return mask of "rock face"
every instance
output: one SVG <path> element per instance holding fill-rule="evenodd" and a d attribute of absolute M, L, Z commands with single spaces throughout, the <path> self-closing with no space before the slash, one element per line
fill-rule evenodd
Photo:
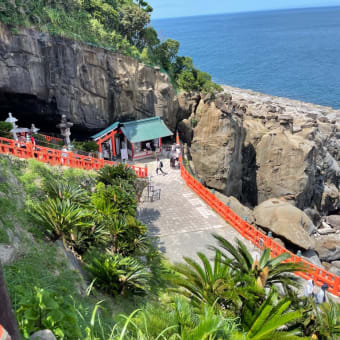
<path fill-rule="evenodd" d="M 239 199 L 242 186 L 242 172 L 241 153 L 245 135 L 243 127 L 242 116 L 228 114 L 224 108 L 220 107 L 219 102 L 207 96 L 200 101 L 195 113 L 191 117 L 197 124 L 193 129 L 194 136 L 191 145 L 190 152 L 197 172 L 204 181 L 207 186 L 217 189 L 227 196 L 232 195 Z M 228 98 L 224 97 L 220 99 L 223 104 L 225 99 L 228 103 Z"/>
<path fill-rule="evenodd" d="M 10 245 L 0 244 L 0 264 L 4 265 L 12 263 L 14 260 L 17 252 L 15 248 L 16 247 L 14 247 Z"/>
<path fill-rule="evenodd" d="M 255 206 L 271 198 L 283 198 L 302 210 L 313 212 L 313 221 L 320 222 L 320 216 L 340 211 L 340 111 L 329 108 L 288 99 L 273 97 L 250 91 L 225 86 L 225 93 L 212 100 L 202 96 L 196 108 L 193 104 L 185 112 L 185 107 L 181 104 L 182 110 L 187 114 L 194 109 L 189 118 L 179 124 L 181 134 L 186 140 L 192 135 L 190 151 L 196 171 L 209 187 L 214 188 L 225 194 L 234 196 L 247 205 Z M 188 120 L 196 122 L 196 127 L 189 126 Z M 193 103 L 196 97 L 188 101 Z"/>
<path fill-rule="evenodd" d="M 255 223 L 262 228 L 272 231 L 276 235 L 303 249 L 314 249 L 314 240 L 309 235 L 310 232 L 314 230 L 313 224 L 306 214 L 301 211 L 287 202 L 276 199 L 271 199 L 262 203 L 254 209 Z"/>
<path fill-rule="evenodd" d="M 340 230 L 340 215 L 329 215 L 331 216 L 326 216 L 328 217 L 324 220 L 326 220 L 326 224 L 327 223 L 332 227 L 337 230 Z"/>
<path fill-rule="evenodd" d="M 75 128 L 84 128 L 88 130 L 98 130 L 117 120 L 124 121 L 134 119 L 140 119 L 155 116 L 161 116 L 169 127 L 174 130 L 177 122 L 178 103 L 176 92 L 173 88 L 167 75 L 155 69 L 146 66 L 133 58 L 70 40 L 27 29 L 20 29 L 18 33 L 14 34 L 5 26 L 0 23 L 0 119 L 11 110 L 19 119 L 19 123 L 26 119 L 21 115 L 25 113 L 30 114 L 29 120 L 40 127 L 42 123 L 49 120 L 55 125 L 59 115 L 64 114 L 75 124 Z"/>
<path fill-rule="evenodd" d="M 321 260 L 329 262 L 334 261 L 340 260 L 340 236 L 338 235 L 329 235 L 320 237 L 316 240 L 316 244 L 315 249 L 319 255 L 319 257 Z"/>

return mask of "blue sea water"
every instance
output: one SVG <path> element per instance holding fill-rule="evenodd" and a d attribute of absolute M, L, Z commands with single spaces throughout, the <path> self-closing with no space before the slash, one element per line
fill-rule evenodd
<path fill-rule="evenodd" d="M 340 7 L 325 8 L 301 9 L 203 16 L 153 20 L 152 24 L 158 32 L 161 39 L 171 38 L 180 41 L 180 54 L 193 57 L 196 67 L 211 74 L 214 81 L 227 85 L 254 90 L 277 96 L 287 97 L 317 104 L 340 108 Z"/>

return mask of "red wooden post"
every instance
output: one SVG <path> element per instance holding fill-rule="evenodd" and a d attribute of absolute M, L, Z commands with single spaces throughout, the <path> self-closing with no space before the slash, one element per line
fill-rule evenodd
<path fill-rule="evenodd" d="M 131 143 L 132 159 L 134 159 L 134 143 Z"/>
<path fill-rule="evenodd" d="M 113 156 L 116 156 L 116 152 L 115 141 L 115 131 L 112 131 L 111 136 L 112 152 Z"/>

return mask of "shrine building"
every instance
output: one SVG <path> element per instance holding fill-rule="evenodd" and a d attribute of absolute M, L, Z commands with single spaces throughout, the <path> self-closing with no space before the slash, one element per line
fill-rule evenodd
<path fill-rule="evenodd" d="M 153 155 L 154 152 L 159 153 L 162 151 L 162 138 L 173 135 L 160 117 L 154 117 L 150 118 L 122 123 L 116 122 L 91 137 L 98 145 L 99 151 L 105 159 L 111 159 L 117 157 L 124 159 L 139 160 Z"/>

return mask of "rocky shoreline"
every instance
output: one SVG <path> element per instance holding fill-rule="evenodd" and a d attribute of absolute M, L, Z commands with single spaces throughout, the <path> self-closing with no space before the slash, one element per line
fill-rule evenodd
<path fill-rule="evenodd" d="M 234 100 L 237 101 L 242 102 L 242 101 L 246 102 L 248 106 L 253 105 L 258 106 L 265 103 L 265 104 L 272 105 L 280 107 L 284 110 L 286 114 L 292 114 L 296 116 L 300 115 L 315 119 L 321 119 L 321 122 L 325 120 L 330 122 L 334 121 L 338 124 L 340 124 L 340 109 L 335 109 L 331 107 L 318 105 L 318 104 L 303 102 L 298 100 L 281 97 L 273 96 L 259 92 L 251 90 L 238 88 L 226 85 L 221 85 L 225 92 L 231 94 Z"/>
<path fill-rule="evenodd" d="M 181 94 L 179 101 L 181 113 L 184 119 L 178 124 L 182 139 L 186 141 L 191 167 L 208 187 L 219 191 L 219 198 L 230 205 L 234 211 L 265 232 L 272 232 L 273 236 L 279 238 L 286 247 L 294 251 L 302 250 L 304 255 L 315 263 L 338 274 L 340 253 L 340 110 L 290 99 L 271 96 L 253 91 L 224 86 L 224 93 L 215 96 L 191 94 Z"/>

